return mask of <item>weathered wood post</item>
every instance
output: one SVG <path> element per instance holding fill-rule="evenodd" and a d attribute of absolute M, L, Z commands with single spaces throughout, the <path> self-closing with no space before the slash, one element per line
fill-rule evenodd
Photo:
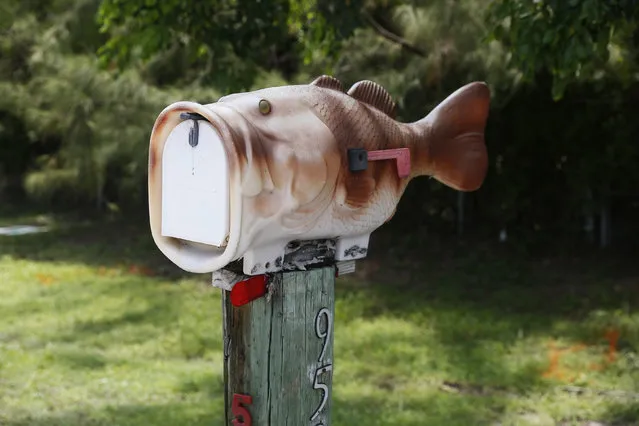
<path fill-rule="evenodd" d="M 243 424 L 292 426 L 297 425 L 328 426 L 330 422 L 331 396 L 333 363 L 334 288 L 335 268 L 330 266 L 312 270 L 277 273 L 270 278 L 271 297 L 263 297 L 243 306 L 233 306 L 229 292 L 224 292 L 224 310 L 225 362 L 224 366 L 227 425 Z"/>
<path fill-rule="evenodd" d="M 212 285 L 223 289 L 224 366 L 226 426 L 330 426 L 332 406 L 331 392 L 334 363 L 334 288 L 336 275 L 354 271 L 354 262 L 367 256 L 370 234 L 391 218 L 410 179 L 426 174 L 457 190 L 470 191 L 479 188 L 486 174 L 487 158 L 483 135 L 489 107 L 490 92 L 484 83 L 471 83 L 454 92 L 424 118 L 411 124 L 395 121 L 395 104 L 385 89 L 370 80 L 357 83 L 346 92 L 336 78 L 322 76 L 307 85 L 277 87 L 226 96 L 208 106 L 186 101 L 168 105 L 156 120 L 151 137 L 149 156 L 149 211 L 152 236 L 159 249 L 180 268 L 195 273 L 212 273 Z"/>
<path fill-rule="evenodd" d="M 334 286 L 336 276 L 353 271 L 354 261 L 335 262 L 335 244 L 330 241 L 309 241 L 288 244 L 281 272 L 248 278 L 232 267 L 221 273 L 214 273 L 214 285 L 225 287 L 234 282 L 231 291 L 223 292 L 225 408 L 226 425 L 296 425 L 329 426 L 330 420 L 333 362 L 334 303 Z M 305 270 L 298 270 L 302 264 Z"/>

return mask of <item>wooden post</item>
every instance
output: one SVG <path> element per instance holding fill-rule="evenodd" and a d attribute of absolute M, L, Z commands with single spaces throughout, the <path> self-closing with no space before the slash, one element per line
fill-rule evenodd
<path fill-rule="evenodd" d="M 330 426 L 333 361 L 333 334 L 335 266 L 326 266 L 308 271 L 283 272 L 272 275 L 268 295 L 236 308 L 231 304 L 229 292 L 224 291 L 223 306 L 225 346 L 224 363 L 226 426 Z"/>

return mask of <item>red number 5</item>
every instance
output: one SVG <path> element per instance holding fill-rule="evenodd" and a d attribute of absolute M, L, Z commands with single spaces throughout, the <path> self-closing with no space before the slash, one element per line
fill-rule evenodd
<path fill-rule="evenodd" d="M 248 395 L 234 394 L 232 402 L 232 412 L 235 418 L 232 422 L 233 426 L 251 426 L 252 423 L 250 414 L 246 408 L 240 404 L 251 405 L 252 403 L 252 397 Z M 241 420 L 237 419 L 241 416 Z"/>

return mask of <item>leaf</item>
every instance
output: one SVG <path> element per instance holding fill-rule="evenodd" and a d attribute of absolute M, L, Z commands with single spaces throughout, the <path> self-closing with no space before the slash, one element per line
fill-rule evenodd
<path fill-rule="evenodd" d="M 554 80 L 553 78 L 552 90 L 551 94 L 554 101 L 556 102 L 560 101 L 563 97 L 568 83 L 565 78 L 555 76 Z"/>

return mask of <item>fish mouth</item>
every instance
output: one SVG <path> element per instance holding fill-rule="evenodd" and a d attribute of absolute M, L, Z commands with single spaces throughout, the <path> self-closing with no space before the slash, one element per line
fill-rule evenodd
<path fill-rule="evenodd" d="M 182 101 L 167 106 L 157 117 L 150 139 L 148 181 L 149 218 L 152 236 L 157 246 L 167 258 L 183 270 L 195 273 L 211 272 L 222 268 L 238 258 L 242 211 L 241 181 L 242 151 L 243 142 L 238 139 L 226 113 L 219 115 L 214 104 L 207 105 Z M 232 120 L 245 120 L 239 114 Z"/>

